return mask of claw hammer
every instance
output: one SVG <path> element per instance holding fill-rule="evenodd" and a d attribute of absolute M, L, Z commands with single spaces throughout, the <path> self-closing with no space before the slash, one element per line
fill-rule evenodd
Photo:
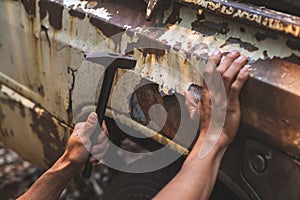
<path fill-rule="evenodd" d="M 100 127 L 102 127 L 102 123 L 105 115 L 105 112 L 107 105 L 111 89 L 114 79 L 115 73 L 118 68 L 125 69 L 134 69 L 136 64 L 136 59 L 130 56 L 123 55 L 119 54 L 115 54 L 106 52 L 101 52 L 97 53 L 91 53 L 86 55 L 86 60 L 99 64 L 106 66 L 104 77 L 102 84 L 101 90 L 96 109 L 96 112 L 98 116 L 98 122 Z M 88 158 L 86 162 L 84 170 L 82 176 L 85 178 L 90 178 L 92 169 L 92 165 L 89 161 L 89 158 Z M 93 139 L 98 137 L 97 136 L 99 130 L 96 130 L 91 137 L 92 145 L 93 143 Z M 89 157 L 91 156 L 91 154 L 90 153 Z"/>

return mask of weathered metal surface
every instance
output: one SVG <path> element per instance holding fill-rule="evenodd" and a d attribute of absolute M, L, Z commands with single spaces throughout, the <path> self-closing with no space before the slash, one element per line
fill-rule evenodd
<path fill-rule="evenodd" d="M 261 199 L 300 199 L 300 194 L 298 188 L 300 188 L 300 163 L 296 159 L 292 159 L 287 155 L 261 142 L 251 139 L 246 139 L 244 147 L 244 160 L 242 166 L 242 170 L 246 180 L 255 188 L 257 192 Z M 278 173 L 278 169 L 280 169 L 280 173 Z M 261 160 L 256 159 L 260 157 Z"/>
<path fill-rule="evenodd" d="M 0 130 L 0 140 L 5 141 L 5 143 L 13 149 L 24 158 L 29 160 L 45 168 L 51 166 L 63 152 L 65 143 L 67 140 L 71 130 L 69 126 L 52 116 L 44 109 L 35 103 L 12 90 L 8 87 L 2 84 L 0 86 Z"/>
<path fill-rule="evenodd" d="M 259 7 L 246 5 L 244 4 L 238 3 L 228 0 L 229 1 L 217 0 L 176 0 L 179 2 L 191 4 L 202 9 L 207 10 L 212 12 L 216 12 L 226 17 L 235 18 L 244 22 L 264 27 L 273 30 L 294 36 L 298 38 L 300 37 L 300 28 L 299 24 L 300 22 L 300 18 L 295 16 L 291 16 L 291 15 L 266 9 L 263 9 Z"/>
<path fill-rule="evenodd" d="M 291 154 L 298 159 L 300 158 L 300 127 L 299 123 L 300 105 L 299 103 L 300 99 L 300 80 L 299 82 L 300 70 L 299 65 L 294 63 L 277 59 L 265 61 L 259 61 L 255 64 L 251 73 L 252 79 L 251 77 L 241 96 L 243 116 L 243 121 L 250 124 L 267 135 L 261 134 L 261 139 L 265 139 L 266 142 L 278 147 L 286 152 Z"/>
<path fill-rule="evenodd" d="M 298 16 L 300 16 L 300 2 L 297 0 L 257 0 L 234 0 L 238 2 L 243 2 L 253 4 L 261 7 L 262 8 L 267 8 L 282 12 Z"/>
<path fill-rule="evenodd" d="M 243 125 L 236 141 L 225 158 L 222 167 L 224 174 L 228 175 L 235 184 L 228 183 L 232 190 L 239 191 L 241 199 L 244 195 L 255 200 L 257 196 L 254 186 L 249 185 L 241 176 L 242 146 L 246 137 L 252 137 L 284 152 L 298 161 L 300 157 L 300 128 L 297 122 L 300 113 L 299 102 L 300 73 L 299 18 L 274 12 L 225 1 L 174 1 L 166 3 L 163 7 L 158 6 L 150 22 L 145 19 L 147 3 L 141 0 L 115 1 L 46 0 L 12 1 L 6 0 L 0 2 L 0 25 L 1 29 L 0 34 L 0 83 L 31 103 L 29 107 L 21 103 L 1 89 L 1 140 L 21 154 L 25 158 L 42 166 L 48 165 L 57 157 L 64 147 L 64 140 L 68 137 L 69 129 L 73 124 L 73 115 L 76 111 L 72 109 L 72 103 L 85 106 L 95 103 L 93 91 L 100 78 L 94 74 L 101 74 L 105 68 L 92 67 L 93 76 L 85 77 L 88 81 L 85 86 L 91 95 L 81 100 L 74 97 L 74 87 L 79 88 L 84 86 L 74 82 L 80 70 L 87 69 L 88 65 L 84 60 L 84 53 L 89 52 L 108 51 L 118 53 L 128 53 L 137 58 L 137 66 L 133 72 L 118 71 L 109 104 L 110 108 L 107 114 L 129 127 L 149 135 L 155 140 L 165 145 L 174 137 L 180 122 L 178 106 L 184 92 L 192 84 L 202 85 L 201 70 L 209 54 L 218 49 L 225 53 L 236 49 L 249 58 L 252 69 L 251 76 L 241 96 L 243 116 L 242 121 Z M 149 122 L 149 108 L 154 104 L 161 104 L 167 110 L 167 120 L 159 134 L 152 136 L 156 132 L 144 126 Z M 188 154 L 187 145 L 183 137 L 178 141 L 169 142 L 169 146 L 181 153 Z M 236 18 L 254 22 L 249 24 L 241 23 Z M 53 134 L 42 130 L 50 128 Z M 154 29 L 150 27 L 164 27 L 164 29 Z M 47 117 L 39 113 L 41 108 Z M 13 108 L 18 108 L 21 112 L 15 112 Z M 146 82 L 150 84 L 138 88 Z M 20 126 L 15 125 L 15 121 L 19 122 Z M 278 34 L 276 30 L 286 35 Z M 247 130 L 243 129 L 247 123 Z M 136 105 L 140 110 L 134 109 Z"/>
<path fill-rule="evenodd" d="M 281 195 L 285 195 L 291 199 L 298 199 L 299 195 L 298 186 L 295 180 L 299 180 L 299 159 L 294 157 L 289 154 L 285 154 L 284 150 L 274 147 L 274 141 L 265 136 L 265 134 L 258 129 L 247 123 L 242 123 L 237 136 L 235 140 L 226 153 L 223 159 L 221 167 L 222 169 L 222 181 L 226 183 L 236 193 L 245 193 L 251 199 L 281 199 Z M 265 171 L 262 173 L 256 173 L 252 171 L 251 163 L 253 162 L 252 158 L 253 152 L 259 155 L 263 155 L 267 158 Z M 293 181 L 287 177 L 293 174 Z M 275 193 L 273 188 L 277 188 Z M 239 196 L 242 199 L 243 194 Z"/>

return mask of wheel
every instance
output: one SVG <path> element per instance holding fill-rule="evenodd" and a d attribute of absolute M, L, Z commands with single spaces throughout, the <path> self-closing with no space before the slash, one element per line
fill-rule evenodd
<path fill-rule="evenodd" d="M 170 165 L 162 169 L 153 172 L 145 173 L 129 173 L 119 172 L 113 176 L 111 181 L 105 191 L 104 196 L 104 200 L 150 200 L 177 174 L 180 169 L 183 162 L 184 162 L 184 158 L 181 158 L 176 161 Z M 221 182 L 217 180 L 216 184 L 213 190 L 210 200 L 225 200 L 229 199 L 234 200 L 239 200 L 239 198 L 225 185 Z M 144 164 L 148 164 L 145 161 Z"/>
<path fill-rule="evenodd" d="M 162 169 L 153 172 L 143 173 L 131 173 L 119 172 L 113 176 L 111 181 L 105 191 L 104 200 L 145 200 L 152 199 L 158 191 L 160 191 L 162 187 L 168 183 L 177 173 L 181 167 L 184 160 L 183 158 L 179 158 L 179 159 L 168 166 Z M 147 164 L 146 158 L 143 164 Z M 131 167 L 136 164 L 134 163 L 128 167 Z"/>

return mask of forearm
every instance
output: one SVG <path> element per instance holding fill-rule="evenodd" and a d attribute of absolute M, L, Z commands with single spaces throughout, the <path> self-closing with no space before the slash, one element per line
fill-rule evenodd
<path fill-rule="evenodd" d="M 70 163 L 62 157 L 61 158 L 57 160 L 57 162 L 40 177 L 30 188 L 27 192 L 17 199 L 20 200 L 25 200 L 29 199 L 32 200 L 43 199 L 54 200 L 58 199 L 61 193 L 68 183 L 74 174 L 75 172 Z"/>
<path fill-rule="evenodd" d="M 224 153 L 226 149 L 224 145 L 217 144 L 209 154 L 203 159 L 199 159 L 199 148 L 201 144 L 202 140 L 200 137 L 199 139 L 177 175 L 166 185 L 154 199 L 157 200 L 172 199 L 176 200 L 176 199 L 199 200 L 199 199 L 203 200 L 208 199 L 215 183 L 219 167 Z"/>

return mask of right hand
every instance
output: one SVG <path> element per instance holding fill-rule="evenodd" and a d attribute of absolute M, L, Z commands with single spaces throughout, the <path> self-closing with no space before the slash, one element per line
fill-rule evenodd
<path fill-rule="evenodd" d="M 77 123 L 69 139 L 67 146 L 63 156 L 64 160 L 66 160 L 70 162 L 74 169 L 78 170 L 78 172 L 83 170 L 84 165 L 89 156 L 90 152 L 93 156 L 89 158 L 90 163 L 95 163 L 102 159 L 106 152 L 108 148 L 108 133 L 107 128 L 104 121 L 102 125 L 102 129 L 99 133 L 96 141 L 95 141 L 93 146 L 90 138 L 96 129 L 98 124 L 97 114 L 93 111 L 88 117 L 88 119 L 84 122 Z"/>
<path fill-rule="evenodd" d="M 238 51 L 233 51 L 226 56 L 221 63 L 222 53 L 217 52 L 210 56 L 206 65 L 204 68 L 204 76 L 205 82 L 201 94 L 201 102 L 199 106 L 196 104 L 194 95 L 190 92 L 186 92 L 185 96 L 186 98 L 186 106 L 190 113 L 190 117 L 193 118 L 200 115 L 200 140 L 202 140 L 206 134 L 211 120 L 215 120 L 217 125 L 219 119 L 211 119 L 211 109 L 212 105 L 211 100 L 213 96 L 216 103 L 215 109 L 220 113 L 225 111 L 225 121 L 220 137 L 217 138 L 212 136 L 209 138 L 216 138 L 218 144 L 226 148 L 233 140 L 237 132 L 241 118 L 239 96 L 241 90 L 248 77 L 248 68 L 243 67 L 247 61 L 246 56 L 241 56 Z M 219 88 L 224 86 L 225 92 L 225 98 L 221 97 Z M 213 87 L 208 89 L 207 84 Z M 214 117 L 219 118 L 216 114 Z"/>

